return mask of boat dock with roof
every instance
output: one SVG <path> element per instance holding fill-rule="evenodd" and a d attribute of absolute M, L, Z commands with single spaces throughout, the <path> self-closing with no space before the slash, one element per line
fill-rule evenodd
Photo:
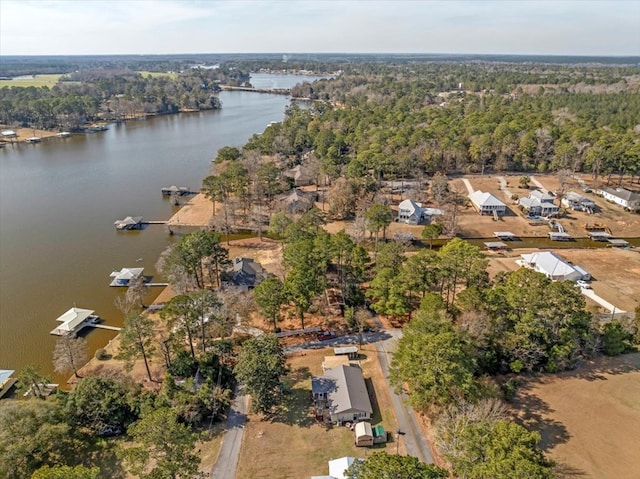
<path fill-rule="evenodd" d="M 0 369 L 0 399 L 1 399 L 8 394 L 10 390 L 17 381 L 17 379 L 12 377 L 15 371 L 13 370 L 8 370 Z"/>
<path fill-rule="evenodd" d="M 131 217 L 133 216 L 128 216 L 123 219 L 114 221 L 114 224 L 117 230 L 121 231 L 128 230 L 138 230 L 143 228 L 143 226 L 153 224 L 157 224 L 162 225 L 167 223 L 167 221 L 144 221 L 142 216 Z"/>
<path fill-rule="evenodd" d="M 518 238 L 514 233 L 507 231 L 499 231 L 493 233 L 495 237 L 503 241 L 514 241 L 518 239 Z"/>
<path fill-rule="evenodd" d="M 94 310 L 73 307 L 57 318 L 56 321 L 60 322 L 61 324 L 50 332 L 50 334 L 60 336 L 76 336 L 79 331 L 86 327 L 91 327 L 116 331 L 120 331 L 122 328 L 100 324 L 100 318 L 93 314 Z"/>

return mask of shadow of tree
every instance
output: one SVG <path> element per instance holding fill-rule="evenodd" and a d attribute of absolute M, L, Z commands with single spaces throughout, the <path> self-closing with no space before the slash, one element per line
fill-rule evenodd
<path fill-rule="evenodd" d="M 569 479 L 588 478 L 589 476 L 583 471 L 579 469 L 564 463 L 556 463 L 554 470 L 558 479 Z"/>
<path fill-rule="evenodd" d="M 548 451 L 557 445 L 566 443 L 571 437 L 563 423 L 549 417 L 555 411 L 550 407 L 548 403 L 530 392 L 526 386 L 518 390 L 514 403 L 520 412 L 517 417 L 517 421 L 530 430 L 539 432 L 541 436 L 540 447 L 543 451 Z"/>
<path fill-rule="evenodd" d="M 296 425 L 302 427 L 308 427 L 315 422 L 311 412 L 311 393 L 310 388 L 300 384 L 312 377 L 309 367 L 300 367 L 290 371 L 286 378 L 283 379 L 284 387 L 281 402 L 273 414 L 268 417 L 269 421 L 283 423 L 289 425 Z"/>
<path fill-rule="evenodd" d="M 99 441 L 91 451 L 85 456 L 87 461 L 83 461 L 84 465 L 91 467 L 98 467 L 100 470 L 99 479 L 126 479 L 127 473 L 122 464 L 122 462 L 117 453 L 118 444 L 124 440 L 120 438 L 114 438 L 105 440 Z"/>

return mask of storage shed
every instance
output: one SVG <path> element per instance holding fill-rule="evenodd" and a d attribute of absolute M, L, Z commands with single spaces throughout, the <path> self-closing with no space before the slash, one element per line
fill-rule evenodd
<path fill-rule="evenodd" d="M 387 441 L 387 434 L 383 426 L 381 424 L 372 428 L 373 432 L 373 436 L 374 438 L 373 440 L 374 444 L 386 443 Z"/>
<path fill-rule="evenodd" d="M 359 447 L 366 446 L 373 446 L 374 442 L 374 438 L 372 428 L 370 423 L 366 422 L 357 422 L 354 429 L 355 437 L 355 445 Z"/>

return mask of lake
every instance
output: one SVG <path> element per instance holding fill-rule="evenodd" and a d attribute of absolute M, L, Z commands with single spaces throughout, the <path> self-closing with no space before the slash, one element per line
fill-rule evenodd
<path fill-rule="evenodd" d="M 241 147 L 253 134 L 261 132 L 272 121 L 282 121 L 289 100 L 286 96 L 233 91 L 220 93 L 222 110 L 164 116 L 110 126 L 107 131 L 61 139 L 49 139 L 39 144 L 10 145 L 0 150 L 0 369 L 19 369 L 28 364 L 37 365 L 59 382 L 65 379 L 53 374 L 52 353 L 56 338 L 48 333 L 56 326 L 55 319 L 73 306 L 92 309 L 109 325 L 121 326 L 123 318 L 113 302 L 125 289 L 109 287 L 109 274 L 124 267 L 145 267 L 144 274 L 157 276 L 154 266 L 160 254 L 172 240 L 162 225 L 150 225 L 141 231 L 117 232 L 112 223 L 127 216 L 142 216 L 147 220 L 166 220 L 177 211 L 161 194 L 161 188 L 175 184 L 198 190 L 219 148 L 227 145 Z M 251 81 L 257 88 L 288 88 L 301 81 L 318 78 L 289 75 L 254 74 Z M 116 335 L 113 331 L 86 330 L 90 356 Z M 160 292 L 161 288 L 151 288 L 149 300 Z"/>

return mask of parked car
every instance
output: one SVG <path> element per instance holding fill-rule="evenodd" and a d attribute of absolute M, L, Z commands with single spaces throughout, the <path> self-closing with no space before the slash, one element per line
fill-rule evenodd
<path fill-rule="evenodd" d="M 586 281 L 582 280 L 577 280 L 575 285 L 583 289 L 591 289 L 591 285 Z"/>
<path fill-rule="evenodd" d="M 118 426 L 105 426 L 99 430 L 97 435 L 103 437 L 119 436 L 120 435 L 124 432 L 122 428 Z"/>
<path fill-rule="evenodd" d="M 317 339 L 320 341 L 328 340 L 332 339 L 336 337 L 336 335 L 334 332 L 328 331 L 323 331 L 317 335 Z"/>

